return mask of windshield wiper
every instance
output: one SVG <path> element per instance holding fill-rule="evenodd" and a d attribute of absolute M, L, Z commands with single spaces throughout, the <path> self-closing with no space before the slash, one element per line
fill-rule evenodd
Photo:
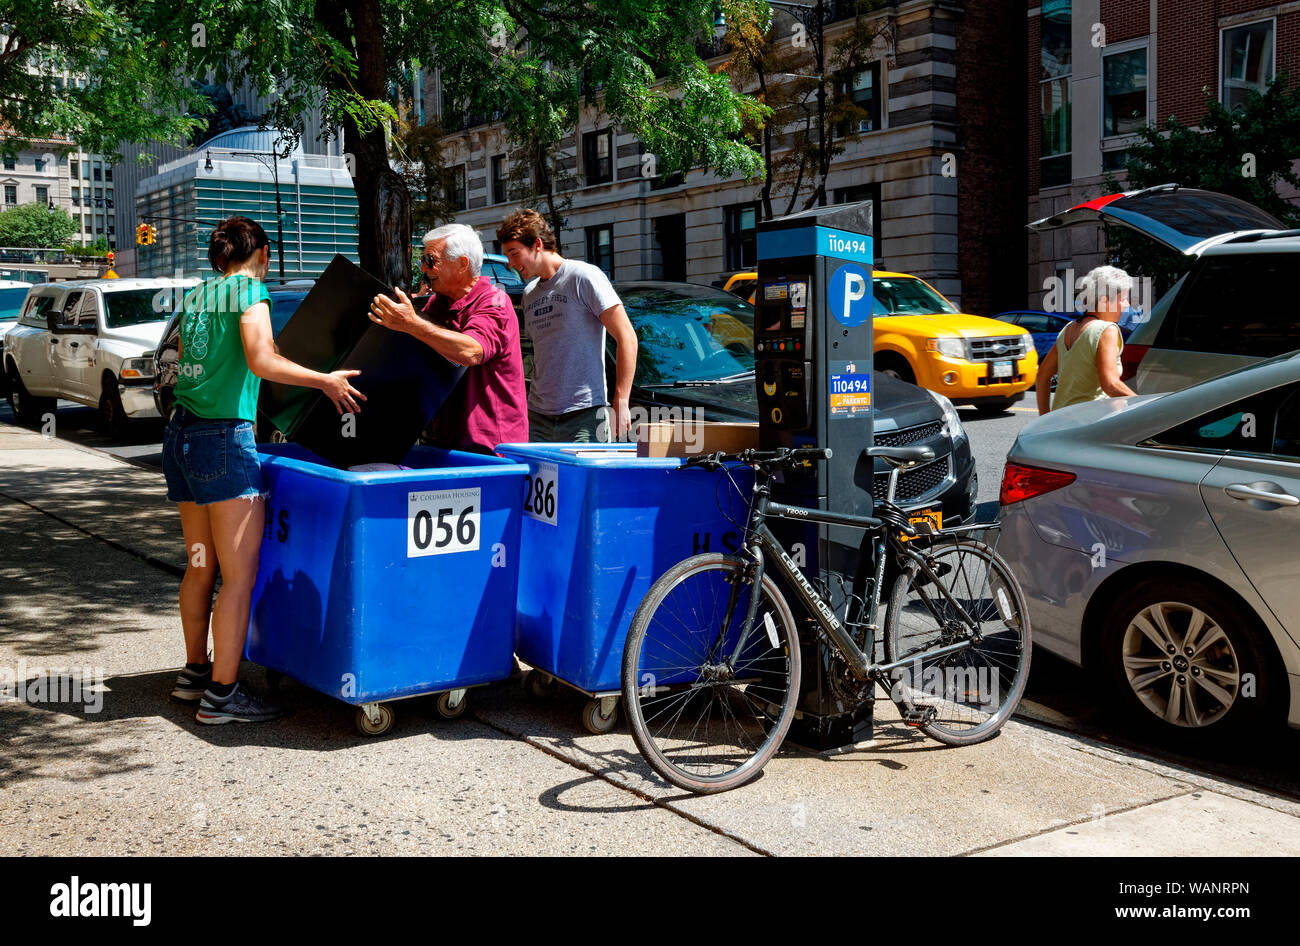
<path fill-rule="evenodd" d="M 644 384 L 639 386 L 646 389 L 680 388 L 689 387 L 706 387 L 750 380 L 754 379 L 754 370 L 749 370 L 739 373 L 715 379 L 699 379 L 677 380 L 672 382 Z"/>

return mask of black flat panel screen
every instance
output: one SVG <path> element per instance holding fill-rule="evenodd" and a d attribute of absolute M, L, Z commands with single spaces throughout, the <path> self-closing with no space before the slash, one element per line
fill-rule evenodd
<path fill-rule="evenodd" d="M 465 372 L 415 338 L 372 323 L 367 313 L 375 294 L 388 291 L 383 284 L 340 255 L 333 260 L 276 339 L 278 350 L 287 358 L 318 371 L 358 369 L 362 372 L 351 383 L 368 398 L 351 422 L 345 423 L 332 403 L 319 390 L 267 383 L 260 406 L 287 437 L 341 468 L 369 462 L 401 462 Z"/>

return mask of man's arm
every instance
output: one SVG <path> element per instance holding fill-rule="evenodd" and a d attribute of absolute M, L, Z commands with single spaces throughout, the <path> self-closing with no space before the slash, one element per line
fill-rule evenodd
<path fill-rule="evenodd" d="M 635 373 L 638 344 L 636 334 L 623 305 L 619 303 L 601 312 L 599 318 L 616 343 L 616 371 L 614 408 L 616 414 L 612 440 L 621 440 L 627 435 L 630 424 L 630 393 Z"/>
<path fill-rule="evenodd" d="M 399 301 L 395 302 L 384 294 L 375 295 L 369 314 L 372 321 L 392 330 L 406 333 L 418 339 L 457 365 L 469 366 L 481 364 L 484 359 L 483 347 L 476 339 L 468 335 L 438 326 L 422 318 L 417 314 L 409 297 L 399 288 L 394 287 Z"/>

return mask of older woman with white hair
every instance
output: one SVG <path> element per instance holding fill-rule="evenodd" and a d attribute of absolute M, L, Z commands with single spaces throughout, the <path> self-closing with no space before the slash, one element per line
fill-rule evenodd
<path fill-rule="evenodd" d="M 1129 301 L 1132 278 L 1120 268 L 1100 265 L 1078 280 L 1078 295 L 1087 309 L 1061 331 L 1053 347 L 1040 365 L 1036 390 L 1039 413 L 1106 397 L 1130 396 L 1136 394 L 1121 379 L 1122 367 L 1120 356 L 1123 344 L 1118 322 Z M 1054 396 L 1050 390 L 1050 380 L 1055 373 L 1058 379 Z"/>

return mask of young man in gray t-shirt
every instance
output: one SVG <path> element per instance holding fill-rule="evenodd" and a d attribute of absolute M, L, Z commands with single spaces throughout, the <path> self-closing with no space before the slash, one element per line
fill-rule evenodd
<path fill-rule="evenodd" d="M 510 213 L 496 233 L 504 254 L 527 282 L 522 304 L 526 332 L 533 343 L 534 374 L 528 396 L 530 440 L 540 442 L 593 442 L 626 439 L 630 417 L 629 399 L 636 364 L 637 338 L 622 303 L 602 270 L 588 263 L 561 258 L 554 235 L 543 217 L 532 209 Z M 616 342 L 616 376 L 612 418 L 608 415 L 605 364 L 605 333 L 607 329 Z"/>

